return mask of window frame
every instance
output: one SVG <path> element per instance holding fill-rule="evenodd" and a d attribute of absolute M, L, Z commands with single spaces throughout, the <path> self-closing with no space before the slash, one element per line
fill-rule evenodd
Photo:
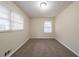
<path fill-rule="evenodd" d="M 52 27 L 52 21 L 50 20 L 45 20 L 43 25 L 44 27 L 43 28 L 43 32 L 46 33 L 52 33 L 53 32 Z M 51 28 L 50 26 L 50 31 L 45 31 L 46 27 L 47 27 L 49 26 L 45 26 L 45 22 L 50 22 L 51 26 L 50 24 Z"/>
<path fill-rule="evenodd" d="M 2 19 L 10 21 L 9 22 L 9 30 L 5 30 L 5 28 L 2 32 L 1 30 L 0 33 L 13 32 L 24 31 L 24 18 L 22 14 L 18 13 L 17 10 L 14 10 L 19 14 L 21 14 L 19 15 L 23 17 L 22 19 L 23 23 L 23 29 L 13 30 L 12 29 L 12 18 L 11 20 L 12 16 L 11 15 L 12 11 L 15 11 L 13 10 L 9 8 L 5 5 L 0 4 L 1 5 L 5 8 L 9 9 L 10 14 L 9 15 L 10 18 L 9 19 L 5 18 L 2 18 Z M 1 17 L 0 16 L 0 18 L 1 18 Z"/>

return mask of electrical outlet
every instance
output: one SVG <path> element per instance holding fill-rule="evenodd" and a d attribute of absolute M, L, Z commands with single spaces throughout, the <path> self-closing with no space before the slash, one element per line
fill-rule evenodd
<path fill-rule="evenodd" d="M 6 56 L 8 54 L 5 52 L 4 56 Z"/>
<path fill-rule="evenodd" d="M 4 56 L 7 56 L 11 51 L 11 49 L 9 50 L 6 52 L 5 52 Z"/>

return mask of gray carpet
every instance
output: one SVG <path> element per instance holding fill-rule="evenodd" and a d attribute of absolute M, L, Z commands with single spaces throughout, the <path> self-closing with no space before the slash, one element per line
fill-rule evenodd
<path fill-rule="evenodd" d="M 59 43 L 59 42 L 54 39 L 31 39 L 23 45 L 19 50 L 14 53 L 11 57 L 75 57 L 77 56 L 65 47 Z"/>

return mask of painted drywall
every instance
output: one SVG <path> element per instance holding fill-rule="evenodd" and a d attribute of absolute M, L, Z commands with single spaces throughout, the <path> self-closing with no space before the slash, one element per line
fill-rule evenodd
<path fill-rule="evenodd" d="M 30 21 L 30 34 L 31 38 L 54 38 L 54 18 L 32 18 Z M 44 33 L 44 21 L 45 21 L 48 20 L 52 21 L 52 32 L 50 33 Z"/>
<path fill-rule="evenodd" d="M 55 29 L 56 35 L 56 39 L 60 42 L 68 47 L 70 48 L 68 49 L 70 49 L 76 54 L 79 56 L 79 2 L 77 1 L 78 2 L 74 2 L 70 5 L 64 10 L 56 17 Z"/>
<path fill-rule="evenodd" d="M 29 38 L 29 19 L 27 15 L 21 10 L 19 10 L 21 9 L 17 7 L 19 6 L 15 6 L 17 5 L 12 2 L 0 2 L 1 3 L 5 5 L 9 8 L 13 10 L 15 10 L 24 16 L 24 30 L 22 31 L 15 31 L 11 32 L 13 31 L 0 33 L 0 56 L 4 56 L 4 54 L 7 50 L 11 49 L 12 51 L 11 52 L 15 51 L 19 46 L 23 44 L 23 42 L 28 40 Z"/>

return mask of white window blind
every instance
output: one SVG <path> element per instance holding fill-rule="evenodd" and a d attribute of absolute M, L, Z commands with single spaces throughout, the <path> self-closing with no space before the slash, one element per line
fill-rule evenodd
<path fill-rule="evenodd" d="M 10 9 L 9 9 L 6 7 L 2 5 L 0 5 L 0 33 L 2 31 L 6 31 L 10 30 L 10 25 L 9 27 L 10 23 Z"/>
<path fill-rule="evenodd" d="M 24 28 L 24 22 L 23 24 L 24 20 L 23 16 L 16 11 L 14 11 L 6 7 L 6 5 L 1 5 L 0 3 L 0 32 L 11 31 L 16 30 L 14 31 L 19 30 L 23 30 Z"/>
<path fill-rule="evenodd" d="M 24 28 L 23 29 L 24 22 L 23 24 L 24 19 L 23 18 L 20 14 L 14 11 L 12 11 L 11 16 L 12 17 L 11 22 L 11 29 L 14 30 L 23 30 Z"/>
<path fill-rule="evenodd" d="M 44 24 L 44 32 L 49 33 L 47 32 L 52 32 L 52 25 L 51 21 L 45 21 Z"/>

